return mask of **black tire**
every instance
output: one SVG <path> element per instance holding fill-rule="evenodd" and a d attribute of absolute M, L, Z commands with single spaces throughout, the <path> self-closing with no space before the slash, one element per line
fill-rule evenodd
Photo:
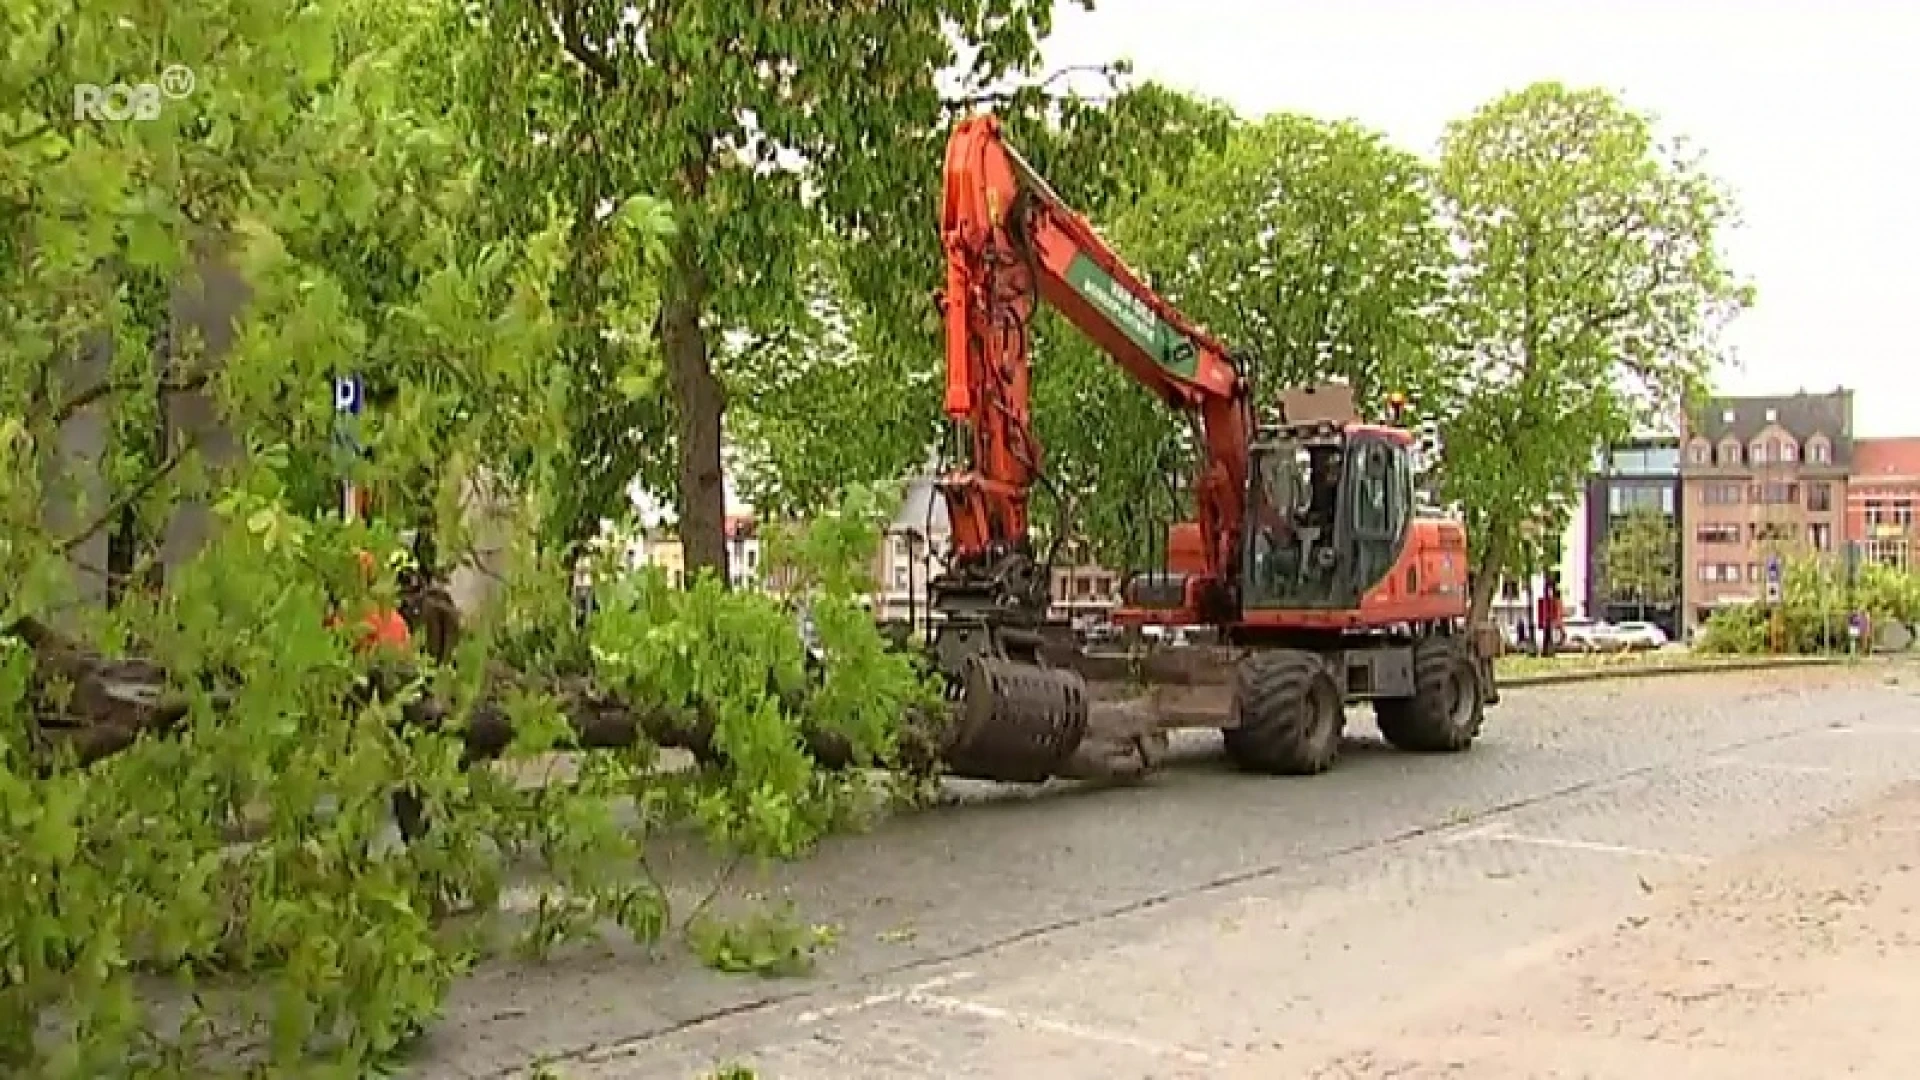
<path fill-rule="evenodd" d="M 1236 672 L 1235 705 L 1240 724 L 1223 731 L 1226 752 L 1235 765 L 1246 771 L 1278 775 L 1313 775 L 1327 771 L 1337 759 L 1345 721 L 1344 688 L 1334 679 L 1322 657 L 1314 653 L 1277 649 L 1252 652 L 1240 661 Z"/>
<path fill-rule="evenodd" d="M 1387 743 L 1401 750 L 1426 753 L 1452 753 L 1467 750 L 1481 731 L 1485 715 L 1481 674 L 1462 637 L 1434 636 L 1421 639 L 1413 646 L 1414 694 L 1411 698 L 1379 699 L 1374 703 L 1377 723 Z"/>

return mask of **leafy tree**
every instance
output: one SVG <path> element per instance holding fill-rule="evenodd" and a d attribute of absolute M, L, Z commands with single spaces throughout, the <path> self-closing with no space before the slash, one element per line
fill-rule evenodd
<path fill-rule="evenodd" d="M 667 925 L 667 895 L 633 871 L 653 827 L 690 820 L 738 852 L 789 856 L 854 814 L 859 781 L 822 774 L 797 732 L 826 732 L 858 763 L 886 761 L 894 725 L 922 693 L 917 672 L 857 612 L 845 565 L 869 555 L 879 502 L 863 496 L 795 552 L 822 645 L 818 671 L 802 657 L 792 615 L 772 598 L 620 581 L 582 629 L 571 606 L 569 554 L 533 527 L 566 515 L 579 437 L 575 371 L 577 240 L 588 239 L 608 304 L 591 312 L 595 327 L 651 326 L 674 239 L 674 215 L 637 189 L 604 207 L 568 188 L 537 192 L 490 184 L 490 100 L 473 78 L 494 55 L 499 26 L 428 0 L 330 0 L 297 8 L 249 0 L 187 8 L 110 1 L 9 4 L 0 15 L 0 542 L 0 967 L 0 1073 L 41 1076 L 208 1075 L 204 1052 L 258 1044 L 273 1075 L 335 1064 L 342 1075 L 374 1073 L 437 1013 L 451 980 L 474 959 L 448 908 L 493 908 L 507 860 L 534 856 L 557 878 L 524 941 L 537 951 L 611 921 L 648 941 Z M 442 560 L 464 557 L 462 485 L 483 470 L 510 480 L 518 499 L 505 601 L 441 663 L 357 651 L 354 611 L 393 600 L 401 526 L 431 523 Z M 651 742 L 590 760 L 577 787 L 522 792 L 462 763 L 464 731 L 482 705 L 514 729 L 509 758 L 571 747 L 562 664 L 623 701 L 707 718 L 713 765 L 670 780 L 650 772 Z M 133 514 L 143 543 L 194 503 L 210 513 L 207 543 L 156 580 L 131 581 L 111 610 L 77 603 L 69 562 L 77 544 Z M 145 120 L 76 122 L 74 85 L 152 80 L 156 58 L 192 69 L 196 88 Z M 157 424 L 164 394 L 203 391 L 237 447 L 230 457 Z M 213 969 L 249 977 L 236 1005 L 247 1031 L 207 1046 L 193 980 Z M 366 458 L 335 458 L 330 378 L 350 372 L 382 400 L 357 431 Z M 435 825 L 425 841 L 387 844 L 391 793 L 407 785 Z M 179 309 L 227 268 L 245 302 L 197 327 Z M 347 522 L 331 510 L 343 470 L 383 499 L 374 522 Z M 95 673 L 110 660 L 115 684 L 151 693 L 133 719 L 110 713 Z M 90 420 L 108 435 L 104 463 L 72 448 Z M 152 1006 L 150 974 L 178 978 L 166 1020 Z M 49 747 L 125 749 L 83 769 Z M 649 809 L 629 826 L 610 813 L 615 793 Z M 177 737 L 133 738 L 159 712 Z M 96 345 L 109 346 L 103 371 L 77 370 Z M 248 823 L 256 841 L 232 845 L 235 822 Z"/>
<path fill-rule="evenodd" d="M 1606 596 L 1614 603 L 1661 604 L 1672 602 L 1678 595 L 1679 544 L 1672 518 L 1659 510 L 1641 509 L 1623 515 L 1611 523 L 1605 547 L 1601 553 L 1600 568 Z"/>
<path fill-rule="evenodd" d="M 759 390 L 750 379 L 737 395 L 733 368 L 747 350 L 727 343 L 785 341 L 804 331 L 817 241 L 829 232 L 861 251 L 839 267 L 854 304 L 890 311 L 861 342 L 890 387 L 925 354 L 926 295 L 937 278 L 933 229 L 942 141 L 955 110 L 989 103 L 1015 116 L 1039 114 L 1052 95 L 1031 77 L 1052 22 L 1052 0 L 1025 0 L 986 7 L 957 0 L 920 0 L 902 5 L 800 3 L 753 9 L 730 3 L 634 4 L 621 0 L 516 0 L 487 9 L 490 47 L 468 78 L 488 109 L 489 183 L 535 204 L 554 191 L 585 212 L 644 190 L 670 200 L 677 225 L 656 319 L 617 321 L 614 340 L 598 332 L 605 310 L 627 303 L 629 290 L 597 238 L 604 226 L 577 216 L 565 292 L 570 366 L 584 375 L 569 389 L 579 481 L 558 532 L 584 539 L 637 469 L 654 489 L 675 490 L 688 569 L 723 569 L 722 418 L 730 402 Z M 669 446 L 676 461 L 669 475 L 653 453 Z M 1091 178 L 1121 168 L 1102 159 L 1086 169 Z M 942 94 L 942 78 L 957 74 L 958 92 Z M 888 417 L 917 406 L 895 403 L 883 409 Z"/>
<path fill-rule="evenodd" d="M 1447 354 L 1458 404 L 1445 419 L 1445 490 L 1466 508 L 1475 555 L 1474 618 L 1485 617 L 1501 572 L 1517 554 L 1520 525 L 1553 496 L 1575 492 L 1601 448 L 1677 411 L 1688 392 L 1700 386 L 1718 355 L 1718 331 L 1751 300 L 1751 291 L 1730 272 L 1717 246 L 1721 230 L 1734 219 L 1730 198 L 1685 145 L 1659 143 L 1651 121 L 1599 90 L 1578 90 L 1549 81 L 1501 97 L 1450 127 L 1443 143 L 1438 178 L 1465 263 L 1448 311 L 1453 339 Z"/>
<path fill-rule="evenodd" d="M 1447 287 L 1448 237 L 1434 206 L 1429 171 L 1419 160 L 1358 125 L 1284 114 L 1236 127 L 1225 144 L 1195 159 L 1190 169 L 1160 178 L 1105 219 L 1116 251 L 1146 274 L 1160 294 L 1241 353 L 1259 399 L 1270 403 L 1284 387 L 1336 378 L 1351 383 L 1364 406 L 1397 389 L 1426 400 L 1447 386 L 1436 370 L 1436 351 L 1443 341 L 1432 316 Z M 1054 319 L 1043 326 L 1048 352 L 1036 378 L 1036 408 L 1058 488 L 1075 494 L 1074 521 L 1102 558 L 1139 566 L 1158 537 L 1141 509 L 1143 496 L 1157 501 L 1162 520 L 1182 494 L 1167 488 L 1166 473 L 1184 470 L 1191 457 L 1188 422 L 1148 395 L 1069 327 Z"/>

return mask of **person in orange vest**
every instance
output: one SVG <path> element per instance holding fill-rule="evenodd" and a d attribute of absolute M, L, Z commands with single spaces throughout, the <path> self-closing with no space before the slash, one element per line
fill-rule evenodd
<path fill-rule="evenodd" d="M 356 641 L 355 648 L 362 653 L 377 650 L 388 650 L 404 653 L 411 650 L 410 629 L 405 619 L 396 608 L 375 603 L 369 606 L 360 619 L 361 634 Z M 361 549 L 356 559 L 363 583 L 371 584 L 376 577 L 377 563 L 371 553 Z M 337 611 L 328 618 L 328 627 L 338 627 L 342 621 Z"/>

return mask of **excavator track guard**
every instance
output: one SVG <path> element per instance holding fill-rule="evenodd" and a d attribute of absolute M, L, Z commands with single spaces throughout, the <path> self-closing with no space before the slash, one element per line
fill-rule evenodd
<path fill-rule="evenodd" d="M 963 703 L 957 711 L 944 756 L 951 775 L 1010 783 L 1040 783 L 1058 774 L 1086 736 L 1090 714 L 1088 685 L 1079 673 L 988 655 L 975 655 L 967 663 Z"/>

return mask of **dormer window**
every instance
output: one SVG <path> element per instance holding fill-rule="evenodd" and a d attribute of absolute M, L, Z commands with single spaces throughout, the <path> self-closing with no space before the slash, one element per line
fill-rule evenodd
<path fill-rule="evenodd" d="M 1735 440 L 1729 439 L 1722 442 L 1718 448 L 1718 463 L 1722 465 L 1737 465 L 1741 463 L 1741 444 Z"/>
<path fill-rule="evenodd" d="M 1824 465 L 1831 463 L 1831 444 L 1824 436 L 1816 435 L 1806 443 L 1806 460 L 1811 463 Z"/>
<path fill-rule="evenodd" d="M 1725 409 L 1722 414 L 1722 423 L 1729 425 L 1734 423 L 1736 419 L 1735 411 L 1731 409 Z"/>
<path fill-rule="evenodd" d="M 1710 464 L 1712 459 L 1712 447 L 1705 439 L 1694 439 L 1689 446 L 1689 456 L 1691 464 L 1702 465 Z"/>
<path fill-rule="evenodd" d="M 1765 421 L 1768 423 L 1778 423 L 1778 417 L 1777 409 L 1769 408 L 1765 411 Z"/>
<path fill-rule="evenodd" d="M 1760 440 L 1755 440 L 1750 447 L 1750 460 L 1756 464 L 1766 464 L 1772 460 L 1768 445 Z"/>
<path fill-rule="evenodd" d="M 1781 444 L 1779 461 L 1790 463 L 1796 461 L 1798 448 L 1790 438 Z"/>

